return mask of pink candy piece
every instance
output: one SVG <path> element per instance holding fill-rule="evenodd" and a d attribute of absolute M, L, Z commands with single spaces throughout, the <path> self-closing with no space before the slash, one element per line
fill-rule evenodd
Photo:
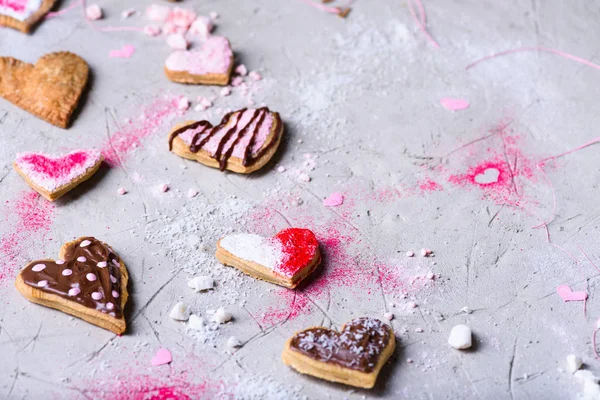
<path fill-rule="evenodd" d="M 110 277 L 112 283 L 116 283 L 117 281 L 116 276 L 115 278 L 112 274 Z"/>
<path fill-rule="evenodd" d="M 238 76 L 232 79 L 231 84 L 232 86 L 236 87 L 240 86 L 243 82 L 243 78 L 242 78 Z"/>
<path fill-rule="evenodd" d="M 74 296 L 78 295 L 81 291 L 79 288 L 70 288 L 68 292 L 69 296 Z"/>
<path fill-rule="evenodd" d="M 248 73 L 248 71 L 244 64 L 241 64 L 237 66 L 235 70 L 236 73 L 241 76 L 246 76 Z"/>
<path fill-rule="evenodd" d="M 40 281 L 39 281 L 37 285 L 39 286 L 37 287 L 44 287 L 48 285 L 48 281 L 46 280 L 42 280 Z"/>
<path fill-rule="evenodd" d="M 177 51 L 168 56 L 165 62 L 165 66 L 168 70 L 175 71 L 185 71 L 191 74 L 198 75 L 202 75 L 210 73 L 223 74 L 228 72 L 232 62 L 233 54 L 229 42 L 226 38 L 218 36 L 210 36 L 204 43 L 200 51 Z"/>
<path fill-rule="evenodd" d="M 163 5 L 155 5 L 157 4 L 149 6 L 146 10 L 146 15 L 150 20 L 159 22 L 164 21 L 169 17 L 170 11 L 170 7 Z"/>
<path fill-rule="evenodd" d="M 86 273 L 86 278 L 87 280 L 92 282 L 97 280 L 97 279 L 96 275 L 92 273 L 88 273 L 87 275 Z"/>
<path fill-rule="evenodd" d="M 81 256 L 77 258 L 77 261 L 80 262 L 85 262 L 87 261 L 86 257 L 82 256 Z"/>
<path fill-rule="evenodd" d="M 99 262 L 97 265 L 97 267 L 102 268 L 108 267 L 107 266 L 107 262 L 105 261 L 101 261 L 103 262 Z"/>
<path fill-rule="evenodd" d="M 44 264 L 37 264 L 32 267 L 32 271 L 37 272 L 39 272 L 45 269 L 46 267 L 46 265 Z"/>
<path fill-rule="evenodd" d="M 113 290 L 112 293 L 113 298 L 117 299 L 118 297 L 119 299 L 119 293 L 117 291 Z"/>
<path fill-rule="evenodd" d="M 342 205 L 344 201 L 344 196 L 340 193 L 335 192 L 337 193 L 332 193 L 329 197 L 323 200 L 323 202 L 324 206 L 329 207 L 334 207 Z"/>
<path fill-rule="evenodd" d="M 93 292 L 91 295 L 91 297 L 95 300 L 99 300 L 103 298 L 102 293 L 98 292 Z"/>
<path fill-rule="evenodd" d="M 65 269 L 62 271 L 62 275 L 64 276 L 68 276 L 72 275 L 73 271 L 70 269 Z"/>
<path fill-rule="evenodd" d="M 151 363 L 154 366 L 158 366 L 168 364 L 172 362 L 172 355 L 169 350 L 168 350 L 164 348 L 160 348 L 157 352 L 155 356 L 152 358 Z"/>
<path fill-rule="evenodd" d="M 470 105 L 468 101 L 463 99 L 451 98 L 444 98 L 440 99 L 440 104 L 445 108 L 452 111 L 458 111 L 463 110 L 469 108 Z"/>
<path fill-rule="evenodd" d="M 163 193 L 168 191 L 169 190 L 169 186 L 166 184 L 162 184 L 159 189 L 160 189 L 161 193 L 162 191 Z"/>
<path fill-rule="evenodd" d="M 262 77 L 257 71 L 253 71 L 249 73 L 249 77 L 253 80 L 255 81 L 259 81 L 263 78 Z"/>
<path fill-rule="evenodd" d="M 583 301 L 587 299 L 588 295 L 586 292 L 581 291 L 573 292 L 571 288 L 567 285 L 561 285 L 557 287 L 557 292 L 560 296 L 564 302 L 575 301 Z"/>
<path fill-rule="evenodd" d="M 109 310 L 113 310 L 114 308 L 114 304 L 110 302 L 109 301 L 106 305 L 106 308 Z"/>
<path fill-rule="evenodd" d="M 80 247 L 86 247 L 90 245 L 91 243 L 91 241 L 89 240 L 84 240 L 80 243 Z"/>
<path fill-rule="evenodd" d="M 190 105 L 189 99 L 187 97 L 183 97 L 179 100 L 178 105 L 178 109 L 182 111 L 184 111 L 189 109 Z"/>
<path fill-rule="evenodd" d="M 414 252 L 410 251 L 407 251 L 406 254 L 407 257 L 414 257 L 415 253 L 414 255 Z"/>
<path fill-rule="evenodd" d="M 85 14 L 87 19 L 92 20 L 98 20 L 102 18 L 103 14 L 101 9 L 97 4 L 93 4 L 88 6 L 85 10 Z"/>
<path fill-rule="evenodd" d="M 96 150 L 76 150 L 66 155 L 58 157 L 50 156 L 40 153 L 24 153 L 18 154 L 14 162 L 15 166 L 36 185 L 48 191 L 52 192 L 68 184 L 87 173 L 89 169 L 95 166 L 100 160 L 102 156 L 100 152 Z"/>
<path fill-rule="evenodd" d="M 121 195 L 125 195 L 127 193 L 126 189 L 122 188 L 120 188 L 117 190 L 117 194 Z"/>
<path fill-rule="evenodd" d="M 114 259 L 111 260 L 114 265 L 116 266 L 120 266 L 120 264 L 118 260 Z"/>
<path fill-rule="evenodd" d="M 65 263 L 66 262 L 62 260 L 58 260 L 54 262 L 58 265 L 61 265 Z"/>
<path fill-rule="evenodd" d="M 184 9 L 177 7 L 175 7 L 168 15 L 166 22 L 171 23 L 176 26 L 182 28 L 187 29 L 192 23 L 196 18 L 196 14 L 193 11 Z"/>
<path fill-rule="evenodd" d="M 176 33 L 169 35 L 167 38 L 167 44 L 172 48 L 176 50 L 186 50 L 188 46 L 188 43 L 183 34 L 177 33 Z"/>
<path fill-rule="evenodd" d="M 205 39 L 209 36 L 213 29 L 212 20 L 207 17 L 203 16 L 198 16 L 191 25 L 189 29 L 190 34 L 199 36 L 200 38 Z"/>
<path fill-rule="evenodd" d="M 109 57 L 114 58 L 130 58 L 135 52 L 135 47 L 132 45 L 124 45 L 121 49 L 117 50 L 111 50 L 109 54 Z"/>

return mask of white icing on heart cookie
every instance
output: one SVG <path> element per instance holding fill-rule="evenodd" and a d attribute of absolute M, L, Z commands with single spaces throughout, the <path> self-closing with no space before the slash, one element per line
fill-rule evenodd
<path fill-rule="evenodd" d="M 197 51 L 177 51 L 169 55 L 165 62 L 165 66 L 168 70 L 186 72 L 195 75 L 218 74 L 227 74 L 230 70 L 233 60 L 233 53 L 229 42 L 226 38 L 218 36 L 210 36 L 204 43 L 201 49 Z"/>
<path fill-rule="evenodd" d="M 0 14 L 5 15 L 11 17 L 20 21 L 25 21 L 42 6 L 42 0 L 0 0 Z"/>

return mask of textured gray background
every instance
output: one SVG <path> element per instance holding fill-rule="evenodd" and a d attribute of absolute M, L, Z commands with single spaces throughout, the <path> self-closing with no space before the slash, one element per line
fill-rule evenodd
<path fill-rule="evenodd" d="M 358 0 L 347 20 L 320 12 L 297 0 L 205 0 L 180 3 L 202 14 L 219 11 L 218 33 L 230 38 L 239 61 L 263 73 L 262 91 L 254 97 L 283 115 L 289 140 L 265 172 L 248 177 L 215 171 L 169 154 L 164 146 L 169 123 L 142 141 L 143 145 L 126 158 L 121 168 L 103 169 L 99 176 L 58 203 L 45 238 L 25 237 L 16 262 L 56 256 L 60 243 L 82 235 L 93 235 L 111 244 L 127 263 L 133 281 L 127 334 L 121 337 L 25 301 L 7 281 L 0 289 L 3 305 L 0 312 L 0 398 L 135 398 L 137 376 L 156 377 L 156 387 L 171 382 L 192 398 L 201 397 L 198 387 L 186 389 L 178 376 L 191 383 L 212 382 L 204 397 L 273 398 L 532 398 L 577 398 L 581 386 L 562 369 L 567 354 L 576 353 L 595 369 L 590 339 L 597 316 L 597 273 L 588 263 L 580 263 L 590 294 L 586 318 L 579 303 L 562 303 L 554 289 L 563 282 L 581 291 L 586 286 L 574 262 L 546 243 L 543 231 L 530 229 L 539 222 L 521 208 L 505 206 L 479 192 L 442 182 L 445 190 L 404 196 L 395 202 L 365 201 L 371 191 L 415 184 L 441 164 L 459 174 L 485 156 L 486 148 L 500 145 L 496 139 L 458 157 L 445 157 L 451 150 L 480 137 L 505 120 L 520 138 L 519 150 L 534 160 L 569 150 L 598 135 L 600 71 L 549 54 L 525 53 L 494 59 L 465 72 L 467 63 L 494 52 L 522 46 L 547 46 L 593 60 L 598 52 L 600 6 L 594 1 L 425 1 L 430 31 L 442 47 L 434 50 L 414 24 L 404 1 Z M 0 33 L 0 53 L 32 62 L 48 51 L 71 50 L 88 60 L 94 79 L 86 102 L 70 130 L 60 130 L 1 100 L 0 195 L 6 214 L 26 186 L 10 165 L 17 151 L 37 150 L 53 153 L 76 147 L 101 147 L 120 121 L 134 117 L 160 93 L 190 96 L 218 94 L 215 88 L 172 85 L 162 74 L 162 62 L 169 52 L 163 38 L 150 38 L 136 32 L 102 33 L 90 29 L 77 10 L 43 23 L 32 36 L 4 29 Z M 402 298 L 401 293 L 359 290 L 333 284 L 327 298 L 316 296 L 309 312 L 270 326 L 259 325 L 251 317 L 280 302 L 279 289 L 225 269 L 211 258 L 216 238 L 228 232 L 244 230 L 245 216 L 227 217 L 225 201 L 239 201 L 235 210 L 266 205 L 279 211 L 261 228 L 268 234 L 291 223 L 306 225 L 310 216 L 318 225 L 342 218 L 349 233 L 362 239 L 355 255 L 369 249 L 373 259 L 406 263 L 404 252 L 428 247 L 436 251 L 435 266 L 420 258 L 411 261 L 421 273 L 431 269 L 439 278 Z M 279 361 L 283 341 L 297 330 L 320 323 L 337 327 L 357 314 L 380 317 L 392 301 L 398 303 L 393 324 L 400 340 L 399 349 L 382 373 L 376 389 L 363 391 L 300 376 Z M 577 243 L 599 262 L 598 223 L 599 146 L 592 147 L 562 159 L 556 168 L 546 168 L 557 192 L 557 217 L 549 227 L 554 241 L 582 259 Z M 184 326 L 167 318 L 170 307 L 181 298 L 199 313 L 224 305 L 236 316 L 204 344 L 188 334 Z M 552 196 L 547 182 L 535 172 L 537 178 L 522 182 L 534 200 L 527 205 L 546 218 L 552 214 Z M 467 322 L 476 334 L 475 350 L 459 353 L 445 344 L 452 325 Z M 141 15 L 119 22 L 123 1 L 99 1 L 108 17 L 97 25 L 145 25 Z M 216 291 L 199 296 L 185 286 L 191 271 L 215 276 Z M 469 99 L 472 107 L 456 114 L 442 108 L 437 101 L 446 95 Z M 150 368 L 150 358 L 161 345 L 174 352 L 171 367 Z M 339 209 L 325 209 L 320 201 L 335 190 L 345 192 L 348 203 Z M 305 152 L 317 159 L 310 184 L 298 182 L 297 172 L 303 168 Z M 134 44 L 138 51 L 129 60 L 108 59 L 108 52 L 125 44 Z M 228 354 L 225 344 L 231 334 L 247 343 L 233 355 Z M 245 106 L 235 94 L 219 101 L 220 108 Z M 0 233 L 4 238 L 16 229 L 8 222 L 0 224 Z M 142 11 L 147 3 L 127 0 L 127 6 Z M 167 181 L 173 190 L 160 195 L 156 187 Z M 185 195 L 191 186 L 202 193 L 190 201 Z M 185 119 L 203 118 L 203 114 L 189 110 Z M 420 306 L 415 311 L 403 306 L 412 299 Z M 358 266 L 370 271 L 374 263 L 362 260 Z M 305 204 L 292 206 L 289 198 L 300 197 Z M 120 186 L 130 190 L 126 196 L 115 195 Z M 286 174 L 277 173 L 275 165 L 287 166 Z M 465 305 L 475 311 L 469 315 L 459 312 Z"/>

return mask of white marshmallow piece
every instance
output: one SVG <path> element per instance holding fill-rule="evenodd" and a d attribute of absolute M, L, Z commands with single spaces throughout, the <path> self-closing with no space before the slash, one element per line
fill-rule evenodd
<path fill-rule="evenodd" d="M 217 309 L 217 310 L 214 315 L 214 320 L 220 324 L 222 324 L 228 322 L 232 319 L 232 315 L 231 313 L 226 311 L 222 306 L 221 308 Z"/>
<path fill-rule="evenodd" d="M 214 287 L 214 279 L 208 276 L 199 276 L 193 278 L 187 283 L 189 287 L 193 289 L 197 292 L 205 291 L 206 290 L 213 289 Z"/>
<path fill-rule="evenodd" d="M 92 21 L 101 19 L 103 16 L 102 10 L 97 4 L 93 4 L 88 6 L 85 10 L 85 14 L 87 19 Z"/>
<path fill-rule="evenodd" d="M 448 341 L 448 344 L 454 348 L 460 350 L 469 349 L 472 345 L 472 334 L 471 330 L 467 325 L 455 325 L 451 331 Z"/>
<path fill-rule="evenodd" d="M 240 347 L 242 345 L 241 341 L 234 336 L 232 336 L 228 339 L 227 344 L 227 346 L 231 349 Z"/>
<path fill-rule="evenodd" d="M 179 34 L 175 33 L 177 34 L 172 34 L 167 37 L 167 44 L 172 48 L 176 50 L 186 50 L 188 46 L 188 42 L 182 34 Z"/>
<path fill-rule="evenodd" d="M 194 330 L 199 331 L 203 330 L 204 328 L 205 323 L 203 318 L 194 314 L 193 314 L 189 316 L 188 327 Z"/>
<path fill-rule="evenodd" d="M 574 354 L 571 354 L 566 357 L 567 365 L 567 371 L 573 374 L 582 367 L 583 363 L 582 359 Z"/>
<path fill-rule="evenodd" d="M 188 307 L 182 302 L 178 302 L 172 309 L 169 315 L 172 319 L 179 321 L 186 321 L 190 318 Z"/>

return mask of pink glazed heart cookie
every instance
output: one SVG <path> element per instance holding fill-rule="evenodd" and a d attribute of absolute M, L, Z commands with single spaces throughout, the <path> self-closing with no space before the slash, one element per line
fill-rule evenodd
<path fill-rule="evenodd" d="M 217 245 L 216 258 L 225 265 L 232 266 L 251 276 L 282 286 L 293 289 L 305 278 L 314 271 L 321 261 L 318 241 L 313 232 L 307 229 L 290 228 L 281 231 L 273 237 L 266 238 L 253 234 L 233 234 L 220 239 Z"/>
<path fill-rule="evenodd" d="M 102 154 L 96 150 L 76 150 L 68 154 L 56 157 L 47 155 L 40 153 L 24 153 L 18 154 L 16 159 L 13 163 L 14 168 L 25 180 L 25 182 L 49 201 L 54 201 L 78 185 L 91 177 L 99 168 L 104 158 Z"/>
<path fill-rule="evenodd" d="M 219 85 L 223 86 L 228 84 L 233 66 L 233 53 L 228 39 L 218 36 L 210 36 L 203 44 L 202 49 L 195 51 L 177 51 L 169 55 L 165 62 L 164 68 L 168 79 L 174 82 L 192 84 Z"/>
<path fill-rule="evenodd" d="M 49 10 L 53 7 L 55 0 L 0 0 L 0 26 L 4 26 L 19 30 L 25 33 L 29 33 L 33 26 L 39 22 Z"/>
<path fill-rule="evenodd" d="M 238 173 L 248 174 L 261 168 L 268 163 L 277 150 L 283 135 L 283 126 L 279 114 L 265 107 L 258 109 L 243 109 L 226 114 L 218 125 L 214 127 L 209 121 L 189 121 L 176 125 L 169 134 L 169 149 L 178 156 L 196 161 L 208 166 Z"/>

